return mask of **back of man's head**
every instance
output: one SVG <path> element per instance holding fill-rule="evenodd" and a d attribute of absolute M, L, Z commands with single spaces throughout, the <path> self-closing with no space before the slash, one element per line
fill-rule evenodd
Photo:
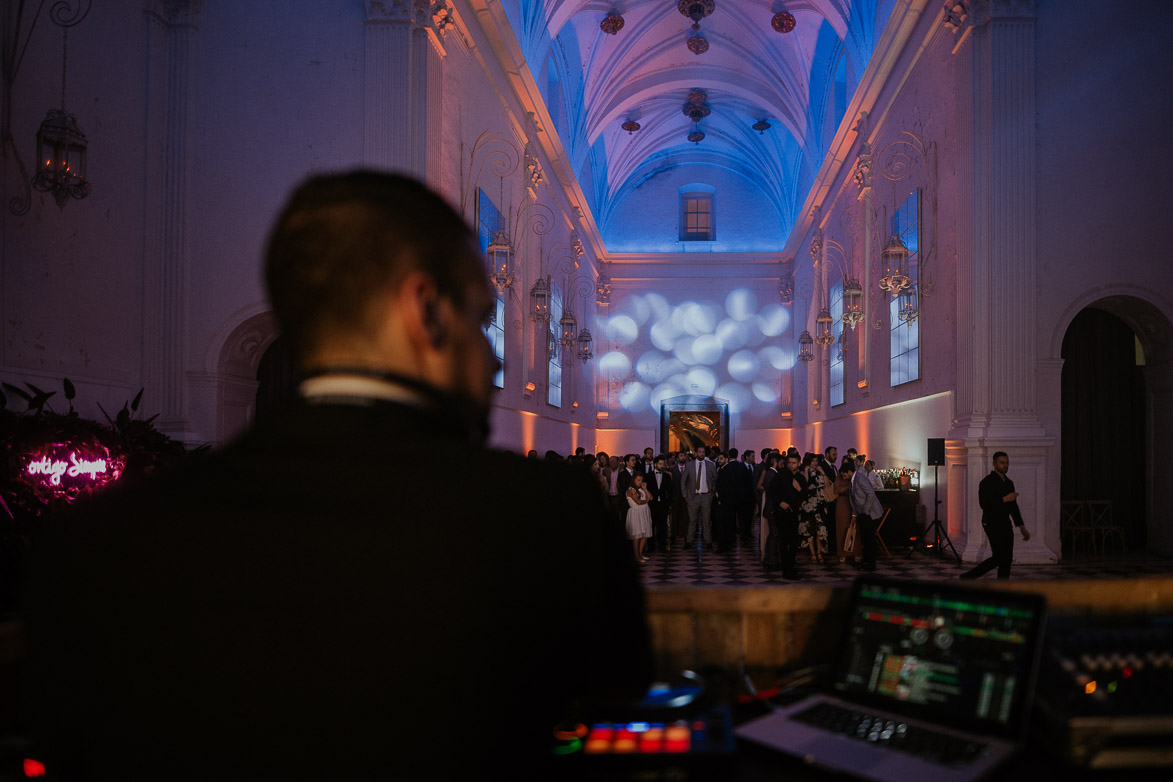
<path fill-rule="evenodd" d="M 480 268 L 469 226 L 442 198 L 414 179 L 393 174 L 359 170 L 310 178 L 294 192 L 270 233 L 264 271 L 270 300 L 280 327 L 300 365 L 332 340 L 351 339 L 369 334 L 378 315 L 375 305 L 413 270 L 424 270 L 434 280 L 437 292 L 463 307 L 468 282 Z"/>

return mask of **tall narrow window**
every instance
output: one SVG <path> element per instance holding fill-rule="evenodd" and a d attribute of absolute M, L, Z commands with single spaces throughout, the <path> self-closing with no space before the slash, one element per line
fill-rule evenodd
<path fill-rule="evenodd" d="M 559 323 L 563 314 L 563 307 L 561 290 L 557 286 L 552 284 L 550 294 L 550 318 L 548 326 L 547 345 L 548 360 L 547 365 L 547 403 L 554 407 L 560 407 L 562 400 L 562 367 L 561 354 L 562 348 L 559 342 L 560 334 L 560 327 Z"/>
<path fill-rule="evenodd" d="M 890 335 L 890 385 L 895 386 L 919 379 L 920 362 L 919 347 L 919 203 L 920 189 L 911 194 L 892 216 L 889 233 L 899 236 L 908 252 L 907 271 L 912 285 L 899 296 L 890 300 L 889 311 Z"/>
<path fill-rule="evenodd" d="M 830 311 L 834 321 L 832 331 L 835 341 L 830 349 L 830 405 L 842 405 L 845 401 L 844 372 L 844 324 L 842 320 L 843 310 L 843 280 L 841 279 L 832 286 L 830 293 Z"/>
<path fill-rule="evenodd" d="M 714 194 L 703 192 L 690 192 L 681 194 L 680 211 L 681 241 L 715 241 L 715 227 Z"/>
<path fill-rule="evenodd" d="M 493 378 L 495 387 L 504 389 L 505 343 L 505 309 L 504 292 L 497 294 L 493 315 L 484 326 L 486 336 L 492 346 L 500 368 Z M 484 191 L 478 188 L 477 195 L 477 223 L 478 245 L 481 253 L 485 255 L 493 235 L 504 226 L 501 212 Z"/>

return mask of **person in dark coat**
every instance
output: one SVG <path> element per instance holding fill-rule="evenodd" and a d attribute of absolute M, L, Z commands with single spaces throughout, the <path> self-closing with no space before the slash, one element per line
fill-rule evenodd
<path fill-rule="evenodd" d="M 494 361 L 481 325 L 493 302 L 472 234 L 444 200 L 412 179 L 360 170 L 311 179 L 296 191 L 270 235 L 266 271 L 270 300 L 303 378 L 296 399 L 219 452 L 166 479 L 117 489 L 48 524 L 36 542 L 27 618 L 33 751 L 57 779 L 493 779 L 549 779 L 550 729 L 584 696 L 639 696 L 650 682 L 651 658 L 643 597 L 631 551 L 587 471 L 485 448 Z M 457 482 L 418 454 L 462 454 Z"/>
<path fill-rule="evenodd" d="M 1013 482 L 1008 476 L 1009 459 L 1007 453 L 999 451 L 992 456 L 993 470 L 979 483 L 979 504 L 983 511 L 981 523 L 991 547 L 991 556 L 960 577 L 964 579 L 974 579 L 997 567 L 999 579 L 1008 579 L 1013 558 L 1013 526 L 1020 530 L 1024 542 L 1030 540 L 1030 534 L 1026 527 L 1017 502 L 1018 495 Z"/>

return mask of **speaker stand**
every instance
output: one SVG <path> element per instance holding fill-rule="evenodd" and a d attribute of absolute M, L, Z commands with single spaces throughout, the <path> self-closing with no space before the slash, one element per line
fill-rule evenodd
<path fill-rule="evenodd" d="M 939 518 L 939 504 L 940 506 L 938 475 L 939 465 L 934 465 L 934 519 L 922 537 L 922 542 L 927 542 L 931 537 L 934 553 L 939 558 L 942 554 L 943 548 L 942 541 L 950 549 L 957 560 L 958 564 L 962 564 L 962 559 L 953 545 L 943 524 Z"/>

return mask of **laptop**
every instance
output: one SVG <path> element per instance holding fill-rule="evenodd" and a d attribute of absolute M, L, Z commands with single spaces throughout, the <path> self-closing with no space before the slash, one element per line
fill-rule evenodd
<path fill-rule="evenodd" d="M 1043 596 L 933 582 L 865 577 L 855 582 L 851 596 L 849 617 L 830 671 L 829 690 L 740 725 L 735 732 L 740 738 L 797 756 L 810 764 L 878 782 L 906 782 L 911 779 L 963 782 L 979 779 L 1007 760 L 1023 744 L 1041 650 L 1046 603 Z"/>

